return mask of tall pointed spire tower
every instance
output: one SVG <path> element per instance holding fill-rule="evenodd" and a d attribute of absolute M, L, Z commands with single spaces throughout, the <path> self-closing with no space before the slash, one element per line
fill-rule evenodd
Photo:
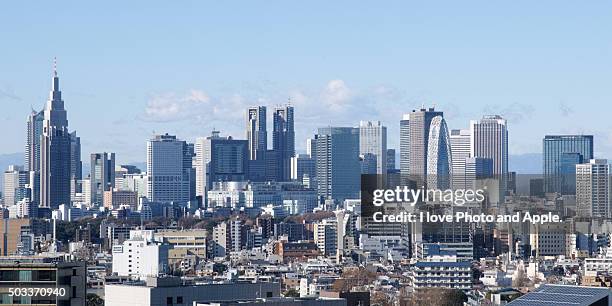
<path fill-rule="evenodd" d="M 59 205 L 63 204 L 70 205 L 71 185 L 71 138 L 68 128 L 67 112 L 64 108 L 64 102 L 61 97 L 56 61 L 54 60 L 52 87 L 49 97 L 44 110 L 43 128 L 41 140 L 40 173 L 40 206 L 52 209 L 56 209 Z"/>

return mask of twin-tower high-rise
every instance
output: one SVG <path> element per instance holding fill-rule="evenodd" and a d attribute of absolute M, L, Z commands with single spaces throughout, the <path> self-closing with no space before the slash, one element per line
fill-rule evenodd
<path fill-rule="evenodd" d="M 295 156 L 295 141 L 294 110 L 293 106 L 287 105 L 274 107 L 273 112 L 272 150 L 269 150 L 267 144 L 267 106 L 260 106 L 248 107 L 246 117 L 246 137 L 248 142 L 249 154 L 249 158 L 251 162 L 251 177 L 256 178 L 259 174 L 262 180 L 289 181 L 291 176 L 291 158 Z"/>

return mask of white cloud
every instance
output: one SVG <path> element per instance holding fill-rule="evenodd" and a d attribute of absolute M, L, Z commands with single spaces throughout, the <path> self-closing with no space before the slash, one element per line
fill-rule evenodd
<path fill-rule="evenodd" d="M 347 105 L 353 97 L 352 91 L 348 88 L 343 80 L 336 79 L 328 82 L 327 85 L 322 93 L 322 99 L 330 109 L 334 110 L 341 110 L 347 107 Z"/>
<path fill-rule="evenodd" d="M 202 114 L 211 105 L 209 96 L 201 90 L 191 90 L 185 95 L 181 96 L 171 93 L 153 96 L 147 103 L 145 110 L 145 119 L 149 121 L 165 122 L 172 121 L 182 120 L 196 117 Z"/>

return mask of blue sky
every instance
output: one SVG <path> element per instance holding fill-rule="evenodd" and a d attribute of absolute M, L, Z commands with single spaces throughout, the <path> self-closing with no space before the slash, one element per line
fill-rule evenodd
<path fill-rule="evenodd" d="M 25 119 L 31 107 L 42 108 L 49 92 L 53 56 L 57 56 L 62 88 L 72 130 L 76 129 L 82 138 L 83 156 L 100 151 L 117 152 L 120 162 L 145 161 L 145 141 L 154 133 L 169 132 L 188 140 L 208 135 L 213 126 L 228 135 L 243 139 L 244 107 L 255 104 L 276 105 L 291 99 L 296 109 L 297 146 L 300 150 L 319 125 L 357 125 L 359 120 L 382 120 L 389 128 L 389 147 L 397 147 L 400 115 L 424 104 L 443 110 L 450 128 L 466 128 L 469 121 L 494 112 L 504 115 L 509 121 L 511 154 L 540 152 L 544 133 L 594 133 L 597 157 L 612 157 L 612 138 L 609 106 L 612 99 L 612 74 L 611 3 L 564 1 L 418 1 L 379 2 L 353 1 L 180 1 L 34 2 L 19 1 L 0 5 L 0 106 L 0 127 L 4 133 L 0 154 L 24 151 Z"/>

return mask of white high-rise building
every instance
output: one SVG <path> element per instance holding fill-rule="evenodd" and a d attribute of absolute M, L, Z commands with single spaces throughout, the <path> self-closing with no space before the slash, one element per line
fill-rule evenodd
<path fill-rule="evenodd" d="M 505 195 L 508 170 L 508 138 L 507 121 L 499 115 L 485 116 L 480 120 L 470 120 L 470 148 L 471 146 L 470 157 L 476 157 L 489 158 L 493 160 L 493 175 L 499 179 L 500 193 L 500 200 Z"/>
<path fill-rule="evenodd" d="M 609 168 L 610 168 L 606 159 L 591 159 L 588 163 L 576 165 L 576 201 L 577 215 L 584 217 L 597 217 L 610 218 L 612 215 L 612 211 L 610 208 L 610 199 L 609 195 L 610 191 Z"/>
<path fill-rule="evenodd" d="M 452 159 L 452 171 L 453 189 L 462 189 L 466 188 L 465 179 L 465 175 L 466 159 L 470 157 L 471 146 L 470 145 L 470 131 L 466 129 L 455 129 L 450 131 L 450 143 Z"/>
<path fill-rule="evenodd" d="M 386 167 L 387 160 L 386 156 L 387 152 L 387 128 L 382 125 L 380 121 L 360 121 L 359 130 L 359 154 L 362 155 L 370 154 L 376 158 L 376 174 L 386 174 L 387 170 L 387 165 Z"/>
<path fill-rule="evenodd" d="M 168 254 L 171 246 L 167 244 L 160 244 L 153 242 L 152 233 L 147 233 L 147 231 L 132 231 L 130 234 L 130 239 L 124 241 L 122 245 L 114 245 L 112 248 L 112 272 L 120 276 L 127 276 L 132 278 L 145 279 L 148 277 L 157 277 L 159 274 L 168 273 Z"/>
<path fill-rule="evenodd" d="M 239 220 L 232 220 L 228 221 L 224 221 L 213 228 L 213 257 L 223 257 L 227 256 L 231 252 L 237 252 L 241 250 L 242 246 L 241 242 L 242 234 L 242 222 Z"/>
<path fill-rule="evenodd" d="M 400 172 L 402 175 L 406 175 L 410 174 L 410 118 L 410 114 L 404 114 L 400 123 Z"/>
<path fill-rule="evenodd" d="M 5 206 L 9 206 L 13 205 L 18 202 L 25 197 L 29 198 L 31 197 L 24 193 L 27 191 L 26 185 L 28 184 L 29 174 L 28 172 L 24 170 L 22 166 L 11 165 L 4 173 L 4 188 L 3 192 L 4 202 Z"/>
<path fill-rule="evenodd" d="M 193 147 L 171 135 L 166 134 L 164 135 L 157 135 L 152 139 L 147 142 L 147 179 L 149 200 L 156 202 L 186 202 L 195 199 L 195 169 L 192 169 Z"/>

